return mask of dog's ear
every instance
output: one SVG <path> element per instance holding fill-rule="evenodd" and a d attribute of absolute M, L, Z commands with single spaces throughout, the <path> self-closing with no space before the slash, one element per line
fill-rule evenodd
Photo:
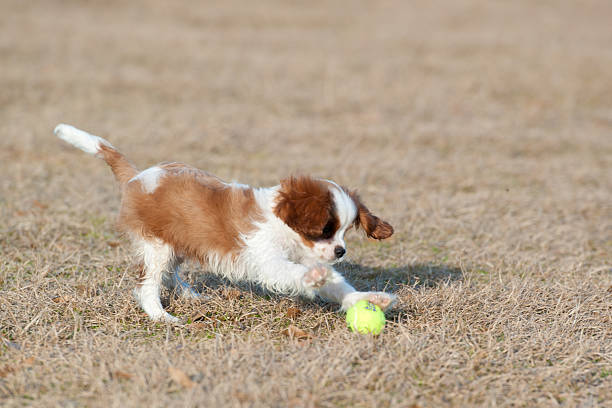
<path fill-rule="evenodd" d="M 368 208 L 364 205 L 356 191 L 350 191 L 348 194 L 354 202 L 357 208 L 358 213 L 355 222 L 355 227 L 357 228 L 361 227 L 369 237 L 380 240 L 388 238 L 393 234 L 394 230 L 392 226 L 387 222 L 382 220 L 378 217 L 370 212 Z"/>
<path fill-rule="evenodd" d="M 293 230 L 307 238 L 312 239 L 321 235 L 333 212 L 333 201 L 331 193 L 324 183 L 307 176 L 302 176 L 296 177 L 294 176 L 289 178 L 281 180 L 279 193 L 274 210 L 275 215 L 281 219 Z"/>

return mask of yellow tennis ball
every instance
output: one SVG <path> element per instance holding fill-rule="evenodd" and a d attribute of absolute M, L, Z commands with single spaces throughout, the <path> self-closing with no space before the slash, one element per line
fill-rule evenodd
<path fill-rule="evenodd" d="M 370 334 L 377 335 L 381 333 L 385 325 L 385 316 L 380 307 L 366 300 L 361 300 L 347 310 L 346 320 L 349 328 L 352 331 L 356 331 L 362 334 Z"/>

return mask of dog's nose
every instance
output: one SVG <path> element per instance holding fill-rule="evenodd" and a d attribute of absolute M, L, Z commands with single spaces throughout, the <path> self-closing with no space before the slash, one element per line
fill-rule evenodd
<path fill-rule="evenodd" d="M 335 246 L 334 253 L 335 255 L 338 259 L 342 257 L 346 252 L 346 251 L 343 247 L 339 246 L 337 246 L 336 248 Z"/>

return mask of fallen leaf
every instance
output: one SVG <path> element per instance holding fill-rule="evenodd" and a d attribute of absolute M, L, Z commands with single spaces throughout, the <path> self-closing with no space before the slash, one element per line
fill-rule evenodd
<path fill-rule="evenodd" d="M 291 325 L 284 330 L 283 329 L 282 334 L 289 337 L 293 339 L 305 339 L 310 338 L 313 336 L 311 334 L 293 325 Z"/>
<path fill-rule="evenodd" d="M 183 387 L 189 389 L 196 385 L 182 370 L 174 367 L 169 367 L 168 370 L 171 379 Z"/>
<path fill-rule="evenodd" d="M 94 297 L 98 295 L 98 288 L 96 287 L 91 286 L 83 284 L 79 285 L 77 285 L 75 289 L 77 294 L 84 297 Z"/>
<path fill-rule="evenodd" d="M 206 316 L 205 312 L 199 311 L 195 311 L 195 312 L 191 314 L 190 319 L 193 322 L 200 322 L 214 320 L 207 316 Z"/>
<path fill-rule="evenodd" d="M 129 380 L 132 378 L 132 374 L 120 370 L 116 370 L 118 371 L 113 372 L 113 378 L 124 380 Z"/>
<path fill-rule="evenodd" d="M 300 309 L 293 307 L 289 307 L 286 312 L 286 316 L 291 319 L 294 319 L 298 317 L 302 313 Z"/>
<path fill-rule="evenodd" d="M 234 395 L 241 403 L 245 403 L 246 402 L 251 401 L 251 397 L 247 394 L 243 392 L 239 391 L 235 391 Z"/>
<path fill-rule="evenodd" d="M 48 207 L 48 205 L 41 202 L 37 200 L 33 200 L 32 203 L 32 205 L 37 207 L 41 209 L 47 209 Z"/>
<path fill-rule="evenodd" d="M 9 374 L 15 372 L 15 368 L 11 366 L 7 365 L 3 366 L 5 367 L 0 368 L 0 378 L 4 378 Z"/>
<path fill-rule="evenodd" d="M 241 291 L 232 288 L 230 289 L 226 289 L 224 292 L 224 296 L 228 299 L 232 300 L 239 299 L 242 295 Z"/>
<path fill-rule="evenodd" d="M 301 398 L 295 397 L 287 401 L 287 405 L 289 408 L 304 407 L 305 405 L 305 400 L 304 402 Z"/>
<path fill-rule="evenodd" d="M 5 365 L 4 367 L 0 368 L 0 378 L 4 378 L 9 374 L 17 372 L 17 371 L 25 368 L 30 367 L 37 361 L 34 357 L 30 357 L 25 359 L 22 362 L 16 366 Z"/>
<path fill-rule="evenodd" d="M 190 315 L 190 319 L 192 322 L 199 321 L 206 319 L 206 317 L 205 312 L 204 312 L 200 310 L 196 310 Z"/>
<path fill-rule="evenodd" d="M 191 329 L 198 330 L 203 330 L 211 327 L 202 321 L 196 321 L 192 323 L 187 326 Z"/>
<path fill-rule="evenodd" d="M 33 365 L 36 361 L 37 360 L 33 357 L 28 357 L 30 358 L 27 358 L 21 363 L 22 367 L 29 367 Z"/>

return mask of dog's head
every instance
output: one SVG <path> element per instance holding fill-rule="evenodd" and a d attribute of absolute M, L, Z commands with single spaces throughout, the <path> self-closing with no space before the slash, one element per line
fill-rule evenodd
<path fill-rule="evenodd" d="M 347 190 L 330 181 L 301 176 L 288 178 L 281 181 L 278 197 L 274 209 L 274 214 L 299 235 L 303 259 L 312 263 L 334 263 L 342 260 L 347 251 L 344 236 L 347 230 L 353 226 L 357 228 L 362 228 L 369 237 L 376 239 L 386 239 L 393 234 L 392 226 L 371 213 L 363 203 L 356 192 Z"/>

